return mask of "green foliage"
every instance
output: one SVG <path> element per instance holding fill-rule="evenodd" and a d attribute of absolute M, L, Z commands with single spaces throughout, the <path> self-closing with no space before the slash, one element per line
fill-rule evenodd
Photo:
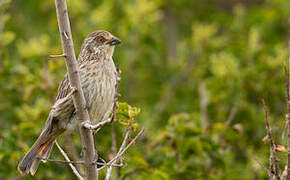
<path fill-rule="evenodd" d="M 217 1 L 209 0 L 205 1 L 189 0 L 180 1 L 166 0 L 102 0 L 98 1 L 86 0 L 67 0 L 76 53 L 78 53 L 83 39 L 89 33 L 97 29 L 106 29 L 121 39 L 123 44 L 115 48 L 114 61 L 122 69 L 120 89 L 121 97 L 119 105 L 117 116 L 120 123 L 116 125 L 117 141 L 119 146 L 124 135 L 124 128 L 133 125 L 137 130 L 140 125 L 146 128 L 144 135 L 128 152 L 126 156 L 127 166 L 121 169 L 121 178 L 127 179 L 266 179 L 267 175 L 251 158 L 254 153 L 266 166 L 268 162 L 268 144 L 263 144 L 261 140 L 265 135 L 263 114 L 260 101 L 263 97 L 269 106 L 271 123 L 277 143 L 285 146 L 285 140 L 280 140 L 284 121 L 285 102 L 284 78 L 282 66 L 287 57 L 287 21 L 290 16 L 290 0 Z M 21 178 L 16 169 L 18 162 L 33 143 L 39 134 L 55 97 L 58 85 L 66 72 L 63 59 L 48 59 L 48 54 L 61 54 L 61 49 L 54 2 L 50 0 L 37 1 L 33 0 L 20 1 L 2 0 L 0 8 L 0 179 L 10 179 Z M 71 179 L 75 178 L 66 165 L 47 162 L 41 165 L 35 177 L 28 177 L 22 179 Z M 111 126 L 106 126 L 96 134 L 96 147 L 103 158 L 108 160 L 111 156 Z M 72 135 L 78 152 L 81 148 L 78 135 Z M 233 109 L 237 109 L 232 120 L 226 124 Z M 283 165 L 286 157 L 285 153 L 281 153 L 280 159 Z M 52 158 L 62 158 L 55 149 Z M 208 127 L 203 127 L 203 120 L 207 121 Z M 202 83 L 204 87 L 203 92 L 199 89 Z M 104 176 L 105 171 L 101 171 L 100 176 Z M 201 110 L 204 103 L 206 111 Z M 135 122 L 138 114 L 138 123 Z"/>
<path fill-rule="evenodd" d="M 117 117 L 118 122 L 126 128 L 129 129 L 131 127 L 136 130 L 139 125 L 136 122 L 136 118 L 137 116 L 140 112 L 141 111 L 140 108 L 134 107 L 131 106 L 126 103 L 118 102 L 118 109 L 116 115 L 116 119 Z"/>

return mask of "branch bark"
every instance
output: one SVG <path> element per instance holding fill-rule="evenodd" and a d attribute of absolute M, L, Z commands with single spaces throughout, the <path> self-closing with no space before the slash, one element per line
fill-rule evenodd
<path fill-rule="evenodd" d="M 80 122 L 79 129 L 82 143 L 82 147 L 83 151 L 86 170 L 86 179 L 90 180 L 94 180 L 98 179 L 98 175 L 96 166 L 93 162 L 95 161 L 96 155 L 94 145 L 94 141 L 91 129 L 84 128 L 81 126 L 82 122 L 90 122 L 89 114 L 86 108 L 86 104 L 83 92 L 81 87 L 80 80 L 73 44 L 68 13 L 66 2 L 65 0 L 55 0 L 56 10 L 59 28 L 63 50 L 63 54 L 65 54 L 66 64 L 70 85 L 77 90 L 73 95 L 73 100 L 76 111 L 77 118 Z"/>

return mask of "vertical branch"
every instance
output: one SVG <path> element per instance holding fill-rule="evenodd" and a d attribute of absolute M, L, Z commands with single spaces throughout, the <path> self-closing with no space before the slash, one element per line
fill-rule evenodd
<path fill-rule="evenodd" d="M 286 98 L 287 105 L 287 122 L 286 122 L 288 129 L 288 141 L 287 146 L 288 154 L 287 171 L 287 175 L 286 179 L 289 180 L 290 180 L 290 152 L 289 154 L 290 146 L 290 94 L 289 77 L 290 59 L 290 18 L 288 21 L 288 70 L 285 64 L 284 68 L 285 70 L 286 89 L 286 93 L 287 99 Z"/>
<path fill-rule="evenodd" d="M 114 123 L 112 123 L 112 151 L 114 156 L 118 155 L 117 154 L 117 143 L 116 134 L 115 130 Z M 118 167 L 115 168 L 116 172 L 116 179 L 119 180 L 120 178 L 120 168 Z"/>
<path fill-rule="evenodd" d="M 166 51 L 168 64 L 174 65 L 176 64 L 178 60 L 177 49 L 177 43 L 179 38 L 178 27 L 176 18 L 171 9 L 170 6 L 166 6 L 164 10 L 164 16 L 163 21 L 165 34 L 166 44 Z"/>
<path fill-rule="evenodd" d="M 267 132 L 267 136 L 270 143 L 270 152 L 269 163 L 269 167 L 273 172 L 273 179 L 278 180 L 280 180 L 279 167 L 279 162 L 276 155 L 276 146 L 274 142 L 268 117 L 268 111 L 266 106 L 264 100 L 262 101 L 264 110 L 265 118 L 266 128 Z"/>
<path fill-rule="evenodd" d="M 68 13 L 66 2 L 65 0 L 55 0 L 56 10 L 59 28 L 61 39 L 63 51 L 65 55 L 66 59 L 66 65 L 68 73 L 70 84 L 72 88 L 78 90 L 73 95 L 73 100 L 76 111 L 77 118 L 81 122 L 79 127 L 82 144 L 82 148 L 84 153 L 84 158 L 86 170 L 86 179 L 90 180 L 94 180 L 98 179 L 98 175 L 96 166 L 94 162 L 96 157 L 94 145 L 94 141 L 92 131 L 88 129 L 82 127 L 82 122 L 90 122 L 89 114 L 86 108 L 86 104 L 83 92 L 81 87 L 77 64 L 74 51 L 72 38 Z"/>
<path fill-rule="evenodd" d="M 198 90 L 200 102 L 200 109 L 201 121 L 203 132 L 204 134 L 206 130 L 206 129 L 208 125 L 208 114 L 207 110 L 208 104 L 208 95 L 206 89 L 205 84 L 204 82 L 200 82 L 198 85 Z"/>

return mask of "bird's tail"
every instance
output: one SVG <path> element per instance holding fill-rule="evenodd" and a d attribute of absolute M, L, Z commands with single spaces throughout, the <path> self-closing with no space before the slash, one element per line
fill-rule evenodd
<path fill-rule="evenodd" d="M 25 175 L 31 173 L 29 174 L 34 175 L 38 167 L 41 160 L 44 159 L 48 158 L 50 154 L 56 138 L 56 136 L 43 136 L 44 134 L 42 133 L 34 144 L 29 151 L 24 157 L 18 166 L 18 169 L 22 175 Z"/>

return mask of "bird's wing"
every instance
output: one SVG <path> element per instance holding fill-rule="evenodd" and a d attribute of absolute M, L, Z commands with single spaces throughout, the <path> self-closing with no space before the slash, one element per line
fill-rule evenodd
<path fill-rule="evenodd" d="M 58 88 L 58 92 L 56 98 L 56 99 L 52 108 L 49 116 L 53 116 L 55 118 L 59 120 L 66 120 L 70 118 L 74 112 L 75 110 L 72 98 L 73 93 L 69 82 L 68 75 L 66 74 L 63 79 Z M 48 118 L 48 121 L 52 121 L 52 118 Z M 48 122 L 49 126 L 50 126 L 52 122 Z"/>
<path fill-rule="evenodd" d="M 65 97 L 70 93 L 71 89 L 71 87 L 69 81 L 67 73 L 64 77 L 64 78 L 60 84 L 58 89 L 58 93 L 56 97 L 56 101 Z"/>

